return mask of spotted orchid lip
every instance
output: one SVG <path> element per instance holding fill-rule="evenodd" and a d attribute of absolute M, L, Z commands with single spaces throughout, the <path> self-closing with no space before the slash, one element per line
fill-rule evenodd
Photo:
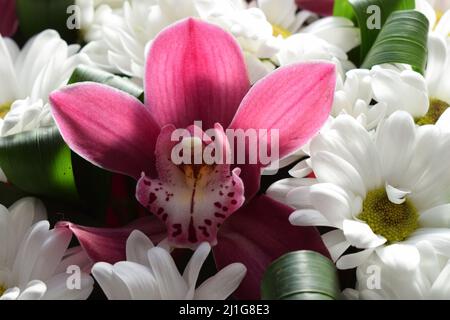
<path fill-rule="evenodd" d="M 139 202 L 160 219 L 166 226 L 168 233 L 168 239 L 173 246 L 194 248 L 205 241 L 215 245 L 217 241 L 217 233 L 225 220 L 243 205 L 245 199 L 244 194 L 244 184 L 239 177 L 240 169 L 236 168 L 232 170 L 230 164 L 190 164 L 181 166 L 174 164 L 171 158 L 171 153 L 174 147 L 178 142 L 171 140 L 172 132 L 177 129 L 173 126 L 167 126 L 162 129 L 156 145 L 156 164 L 158 179 L 152 179 L 143 174 L 137 185 L 136 196 Z M 214 140 L 218 147 L 229 153 L 230 147 L 226 136 L 221 125 L 215 124 L 216 135 L 223 138 Z"/>

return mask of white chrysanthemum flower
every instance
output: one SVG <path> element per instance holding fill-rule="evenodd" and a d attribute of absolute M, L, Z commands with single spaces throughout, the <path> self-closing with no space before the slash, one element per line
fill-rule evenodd
<path fill-rule="evenodd" d="M 180 274 L 170 253 L 162 247 L 154 247 L 151 241 L 140 231 L 134 231 L 127 240 L 126 249 L 127 261 L 118 262 L 114 265 L 102 262 L 95 264 L 92 270 L 92 274 L 100 285 L 107 297 L 112 300 L 179 300 L 183 299 L 190 300 L 196 299 L 203 300 L 223 300 L 232 294 L 239 286 L 246 273 L 246 267 L 239 263 L 231 264 L 212 277 L 207 280 L 197 288 L 196 285 L 200 271 L 211 249 L 208 243 L 201 244 L 194 253 L 182 275 Z"/>
<path fill-rule="evenodd" d="M 345 72 L 356 67 L 349 61 L 346 53 L 356 47 L 361 43 L 359 29 L 354 26 L 353 22 L 345 18 L 339 17 L 327 17 L 315 21 L 305 27 L 300 28 L 297 33 L 285 38 L 275 59 L 280 66 L 284 66 L 294 63 L 312 60 L 324 60 L 336 63 L 340 76 L 344 76 Z"/>
<path fill-rule="evenodd" d="M 328 42 L 312 34 L 302 32 L 293 35 L 283 41 L 279 52 L 276 54 L 274 59 L 279 66 L 286 66 L 294 63 L 305 62 L 315 60 L 321 60 L 331 62 L 336 65 L 339 75 L 342 76 L 349 70 L 356 68 L 348 59 L 347 55 L 344 51 Z"/>
<path fill-rule="evenodd" d="M 1 72 L 0 85 L 0 137 L 44 126 L 49 126 L 53 124 L 48 103 L 48 96 L 50 92 L 66 84 L 74 69 L 81 63 L 87 63 L 87 57 L 77 53 L 80 47 L 76 45 L 68 45 L 55 30 L 46 30 L 29 40 L 21 51 L 12 39 L 0 37 L 0 68 Z"/>
<path fill-rule="evenodd" d="M 378 66 L 374 66 L 370 71 L 365 69 L 354 69 L 347 72 L 345 82 L 338 81 L 332 113 L 335 117 L 342 113 L 348 114 L 359 120 L 368 130 L 374 129 L 382 119 L 399 110 L 408 112 L 416 119 L 418 119 L 426 114 L 429 106 L 429 100 L 425 78 L 420 74 L 403 65 L 382 65 Z"/>
<path fill-rule="evenodd" d="M 443 251 L 450 246 L 450 228 L 447 217 L 450 213 L 450 171 L 443 163 L 450 158 L 450 136 L 435 126 L 416 126 L 411 115 L 405 112 L 397 111 L 379 125 L 375 135 L 368 132 L 357 120 L 347 115 L 339 115 L 329 127 L 311 141 L 310 146 L 311 157 L 303 168 L 298 167 L 299 175 L 308 173 L 312 169 L 316 178 L 287 179 L 276 183 L 268 190 L 269 195 L 298 209 L 290 218 L 292 224 L 299 225 L 330 226 L 338 229 L 324 235 L 323 239 L 338 267 L 342 269 L 354 268 L 360 265 L 376 251 L 381 254 L 392 243 L 405 242 L 412 243 L 423 240 L 428 240 Z M 341 255 L 351 246 L 363 250 L 355 254 Z"/>
<path fill-rule="evenodd" d="M 381 121 L 396 111 L 406 111 L 419 121 L 427 112 L 429 104 L 425 78 L 420 74 L 403 65 L 386 65 L 374 66 L 371 70 L 363 69 L 353 69 L 347 72 L 345 82 L 338 76 L 333 106 L 330 118 L 321 131 L 327 130 L 334 117 L 344 114 L 352 116 L 368 130 L 374 130 Z M 285 167 L 309 155 L 309 143 L 300 149 L 282 159 L 274 165 L 275 170 L 266 167 L 263 171 L 263 175 L 271 175 L 277 172 L 279 168 Z M 301 177 L 312 172 L 306 162 L 302 162 L 291 169 L 289 173 L 295 177 Z M 444 124 L 443 117 L 439 124 Z"/>
<path fill-rule="evenodd" d="M 400 244 L 396 244 L 389 247 L 389 255 L 374 255 L 367 261 L 357 269 L 357 282 L 356 289 L 347 289 L 343 291 L 344 296 L 348 299 L 381 300 L 450 300 L 450 261 L 447 257 L 440 254 L 427 241 L 423 241 L 414 246 Z M 409 259 L 403 259 L 406 255 Z"/>
<path fill-rule="evenodd" d="M 81 10 L 76 14 L 79 14 L 77 22 L 86 41 L 93 41 L 101 38 L 101 26 L 111 23 L 114 23 L 114 18 L 113 11 L 120 11 L 125 1 L 126 0 L 75 0 L 75 5 Z"/>
<path fill-rule="evenodd" d="M 89 264 L 89 260 L 82 250 L 77 248 L 67 250 L 73 235 L 70 230 L 64 228 L 49 230 L 49 223 L 46 219 L 46 211 L 44 206 L 39 200 L 31 198 L 24 198 L 11 206 L 9 210 L 0 205 L 0 257 L 0 300 L 35 300 L 39 299 L 60 300 L 87 299 L 93 288 L 93 279 L 87 274 L 83 272 L 79 273 L 80 278 L 69 286 L 72 274 L 67 272 L 68 266 L 73 266 L 81 271 Z"/>
<path fill-rule="evenodd" d="M 430 101 L 429 108 L 426 115 L 418 122 L 421 124 L 435 124 L 446 130 L 450 130 L 450 112 L 448 108 L 450 105 L 450 46 L 450 10 L 443 10 L 435 9 L 425 0 L 416 0 L 416 9 L 426 15 L 430 24 L 430 32 L 428 38 L 428 61 L 425 75 Z"/>
<path fill-rule="evenodd" d="M 249 5 L 249 7 L 256 7 L 262 10 L 266 17 L 273 27 L 273 34 L 276 36 L 281 36 L 285 38 L 300 31 L 305 23 L 310 23 L 318 19 L 317 14 L 306 10 L 298 10 L 295 0 L 254 0 Z"/>
<path fill-rule="evenodd" d="M 425 6 L 425 5 L 430 8 L 434 11 L 437 17 L 437 21 L 440 17 L 442 17 L 443 13 L 450 9 L 450 1 L 448 0 L 416 0 L 416 8 L 420 11 L 422 11 Z"/>
<path fill-rule="evenodd" d="M 278 51 L 279 43 L 272 33 L 272 27 L 261 10 L 254 8 L 248 9 L 242 0 L 187 0 L 182 2 L 171 0 L 142 1 L 136 0 L 131 0 L 124 3 L 122 10 L 110 13 L 115 17 L 105 23 L 102 27 L 102 35 L 100 40 L 90 42 L 83 50 L 95 64 L 104 69 L 140 79 L 142 81 L 144 73 L 145 57 L 146 49 L 159 32 L 171 24 L 188 17 L 196 17 L 218 25 L 233 34 L 241 45 L 249 65 L 251 78 L 256 79 L 263 70 L 271 71 L 276 67 L 268 61 L 262 62 L 258 59 L 267 59 L 271 57 Z"/>

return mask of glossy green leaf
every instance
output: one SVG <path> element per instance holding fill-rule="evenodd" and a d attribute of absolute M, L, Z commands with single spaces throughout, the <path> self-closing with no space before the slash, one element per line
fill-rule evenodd
<path fill-rule="evenodd" d="M 427 39 L 429 24 L 428 20 L 422 13 L 412 10 L 394 12 L 388 19 L 385 25 L 376 40 L 373 46 L 367 55 L 361 67 L 369 69 L 373 66 L 385 63 L 399 63 L 408 64 L 412 66 L 414 70 L 423 74 L 426 65 L 427 57 Z"/>
<path fill-rule="evenodd" d="M 58 31 L 62 38 L 63 38 L 70 43 L 76 42 L 78 33 L 78 29 L 74 28 L 69 29 L 67 24 L 74 12 L 68 11 L 69 7 L 74 5 L 75 1 L 73 0 L 17 0 L 16 5 L 20 31 L 25 38 L 29 38 L 34 35 L 46 29 L 53 29 Z"/>
<path fill-rule="evenodd" d="M 70 201 L 78 201 L 78 195 L 72 168 L 71 152 L 62 139 L 56 127 L 50 127 L 22 133 L 6 137 L 0 138 L 0 166 L 11 183 L 25 192 L 35 195 L 57 197 Z"/>
<path fill-rule="evenodd" d="M 311 251 L 299 251 L 286 254 L 271 264 L 267 270 L 263 278 L 261 290 L 262 299 L 269 300 L 336 300 L 340 299 L 340 287 L 336 269 L 332 261 L 317 252 Z"/>
<path fill-rule="evenodd" d="M 143 102 L 144 96 L 144 92 L 142 88 L 132 82 L 128 78 L 115 75 L 92 67 L 82 65 L 76 68 L 71 77 L 68 83 L 70 84 L 89 81 L 94 82 L 101 83 L 115 88 L 126 92 L 138 98 Z"/>
<path fill-rule="evenodd" d="M 353 7 L 351 5 L 348 0 L 335 0 L 334 2 L 333 15 L 347 18 L 355 22 L 357 22 Z"/>
<path fill-rule="evenodd" d="M 390 15 L 395 11 L 413 9 L 415 8 L 415 0 L 336 0 L 334 7 L 334 15 L 348 18 L 354 21 L 360 29 L 361 36 L 360 59 L 363 60 L 371 49 L 378 35 L 382 29 Z"/>

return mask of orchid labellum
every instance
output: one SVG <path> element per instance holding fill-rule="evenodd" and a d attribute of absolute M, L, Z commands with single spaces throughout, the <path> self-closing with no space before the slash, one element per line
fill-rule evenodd
<path fill-rule="evenodd" d="M 93 83 L 83 83 L 69 86 L 52 94 L 50 98 L 54 117 L 66 142 L 76 152 L 91 162 L 108 170 L 128 175 L 138 180 L 136 195 L 140 203 L 165 224 L 169 243 L 175 247 L 195 248 L 203 241 L 211 242 L 216 263 L 219 268 L 234 262 L 246 264 L 248 275 L 237 294 L 242 298 L 258 298 L 261 277 L 268 264 L 286 252 L 302 249 L 309 249 L 328 254 L 315 228 L 292 227 L 288 220 L 291 209 L 264 196 L 256 196 L 260 181 L 261 163 L 240 165 L 228 164 L 174 164 L 170 154 L 176 143 L 171 138 L 174 131 L 181 128 L 193 129 L 194 121 L 202 121 L 203 129 L 212 129 L 222 148 L 228 151 L 230 142 L 224 134 L 224 129 L 277 129 L 279 133 L 279 156 L 282 157 L 298 149 L 317 133 L 328 117 L 331 108 L 335 83 L 335 69 L 333 64 L 319 63 L 299 64 L 279 69 L 251 88 L 240 48 L 230 35 L 218 27 L 193 19 L 187 19 L 164 30 L 154 41 L 148 53 L 145 82 L 145 104 L 125 93 L 104 85 Z M 72 229 L 90 256 L 111 263 L 118 258 L 116 249 L 123 249 L 125 237 L 117 230 L 88 229 L 71 224 L 65 224 Z M 204 149 L 208 143 L 199 142 L 195 136 L 182 143 L 200 143 Z M 147 223 L 155 224 L 156 219 L 146 219 Z M 130 234 L 130 227 L 122 232 Z M 155 227 L 145 230 L 161 230 Z"/>

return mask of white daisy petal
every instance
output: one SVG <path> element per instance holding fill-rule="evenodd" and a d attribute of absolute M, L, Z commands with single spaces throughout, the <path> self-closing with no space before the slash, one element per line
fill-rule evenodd
<path fill-rule="evenodd" d="M 177 268 L 172 258 L 168 252 L 163 249 L 155 247 L 148 251 L 148 257 L 155 279 L 159 285 L 162 300 L 163 299 L 183 299 L 188 291 L 188 288 L 186 283 L 179 273 Z"/>
<path fill-rule="evenodd" d="M 388 184 L 386 184 L 386 188 L 385 186 L 387 196 L 390 202 L 391 202 L 398 205 L 403 204 L 406 200 L 406 196 L 412 193 L 410 192 L 412 191 L 406 191 L 395 188 L 392 186 Z"/>
<path fill-rule="evenodd" d="M 420 215 L 419 220 L 421 227 L 430 228 L 437 228 L 441 227 L 450 228 L 450 204 L 446 204 L 444 205 L 438 206 L 425 211 Z"/>
<path fill-rule="evenodd" d="M 272 198 L 281 202 L 285 202 L 288 194 L 292 189 L 299 187 L 309 186 L 315 183 L 317 181 L 314 179 L 295 179 L 289 178 L 285 179 L 275 182 L 277 183 L 272 184 L 266 192 L 266 194 Z"/>
<path fill-rule="evenodd" d="M 385 179 L 392 185 L 395 185 L 400 187 L 405 183 L 400 173 L 406 169 L 410 164 L 414 150 L 416 135 L 416 128 L 412 116 L 405 112 L 397 112 L 390 116 L 382 126 L 382 129 L 378 130 L 377 141 L 376 141 L 382 163 L 383 171 Z"/>
<path fill-rule="evenodd" d="M 383 263 L 388 267 L 393 269 L 402 270 L 408 272 L 412 271 L 416 269 L 420 262 L 420 256 L 419 252 L 416 247 L 410 245 L 402 244 L 394 244 L 381 248 L 377 249 L 377 254 Z"/>
<path fill-rule="evenodd" d="M 311 173 L 312 173 L 312 169 L 308 164 L 306 161 L 302 161 L 296 165 L 290 170 L 289 169 L 289 174 L 295 178 L 303 178 L 307 176 Z"/>
<path fill-rule="evenodd" d="M 154 247 L 154 246 L 150 239 L 144 234 L 138 230 L 134 230 L 130 235 L 126 243 L 126 251 L 127 261 L 129 261 L 144 265 L 148 265 L 148 261 L 147 254 L 148 250 Z"/>
<path fill-rule="evenodd" d="M 366 261 L 372 254 L 374 250 L 375 249 L 366 249 L 368 250 L 364 250 L 357 253 L 345 255 L 340 258 L 336 263 L 337 268 L 341 270 L 351 269 L 357 267 Z"/>
<path fill-rule="evenodd" d="M 20 289 L 16 287 L 12 287 L 14 288 L 10 288 L 5 291 L 1 297 L 0 295 L 0 300 L 15 300 L 19 297 L 20 293 Z"/>
<path fill-rule="evenodd" d="M 441 116 L 437 122 L 436 125 L 438 127 L 442 130 L 447 132 L 450 131 L 450 109 L 447 109 Z"/>
<path fill-rule="evenodd" d="M 428 86 L 428 89 L 432 97 L 436 97 L 436 94 L 438 94 L 441 81 L 442 70 L 444 70 L 446 65 L 447 57 L 447 53 L 445 40 L 441 35 L 431 33 L 429 37 L 428 42 L 428 62 L 426 74 L 426 78 Z"/>
<path fill-rule="evenodd" d="M 228 298 L 239 286 L 241 282 L 245 276 L 247 271 L 245 266 L 239 263 L 235 263 L 228 266 L 223 269 L 218 273 L 214 276 L 205 281 L 195 292 L 195 298 L 201 300 L 222 300 Z"/>
<path fill-rule="evenodd" d="M 298 187 L 289 192 L 284 200 L 282 201 L 296 208 L 300 209 L 304 209 L 309 207 L 312 205 L 310 195 L 310 187 Z"/>
<path fill-rule="evenodd" d="M 356 194 L 363 195 L 366 193 L 366 189 L 360 175 L 354 167 L 348 162 L 332 153 L 325 151 L 320 151 L 311 160 L 313 168 L 318 180 L 321 182 L 331 182 L 345 189 L 350 190 Z"/>
<path fill-rule="evenodd" d="M 350 246 L 350 244 L 346 239 L 342 231 L 340 230 L 334 230 L 322 235 L 322 239 L 329 252 L 331 256 L 333 261 L 336 262 L 342 255 Z"/>
<path fill-rule="evenodd" d="M 117 277 L 121 279 L 123 283 L 127 286 L 129 292 L 132 300 L 138 300 L 157 299 L 160 293 L 155 279 L 152 274 L 149 268 L 143 265 L 134 262 L 126 261 L 116 263 L 113 267 L 113 272 Z"/>
<path fill-rule="evenodd" d="M 448 300 L 450 296 L 450 262 L 448 262 L 444 269 L 441 272 L 433 284 L 433 285 L 430 292 L 430 299 L 443 299 Z"/>
<path fill-rule="evenodd" d="M 327 226 L 334 227 L 319 211 L 315 210 L 305 209 L 295 211 L 290 215 L 289 220 L 292 225 L 303 226 Z"/>
<path fill-rule="evenodd" d="M 104 262 L 96 263 L 92 269 L 92 273 L 94 277 L 101 287 L 103 291 L 109 300 L 131 300 L 131 294 L 128 288 L 124 282 L 118 277 L 114 273 L 112 265 Z"/>
<path fill-rule="evenodd" d="M 369 226 L 365 223 L 352 220 L 343 220 L 343 232 L 348 242 L 352 245 L 357 248 L 363 249 L 372 248 L 376 248 L 382 245 L 387 241 L 384 237 L 376 235 Z"/>
<path fill-rule="evenodd" d="M 184 269 L 183 277 L 189 287 L 189 291 L 193 294 L 194 293 L 198 277 L 201 269 L 211 250 L 211 246 L 207 243 L 202 243 L 197 249 L 194 253 L 185 270 Z"/>
<path fill-rule="evenodd" d="M 44 295 L 47 289 L 47 288 L 44 282 L 36 280 L 29 282 L 26 286 L 25 290 L 23 290 L 17 298 L 17 300 L 37 300 L 41 299 Z"/>
<path fill-rule="evenodd" d="M 90 295 L 93 289 L 94 281 L 89 275 L 85 274 L 81 274 L 80 283 L 79 281 L 80 287 L 79 288 L 75 288 L 72 290 L 68 290 L 67 285 L 68 278 L 70 275 L 66 273 L 62 273 L 57 275 L 46 281 L 47 290 L 45 294 L 42 299 L 47 300 L 86 300 Z"/>

